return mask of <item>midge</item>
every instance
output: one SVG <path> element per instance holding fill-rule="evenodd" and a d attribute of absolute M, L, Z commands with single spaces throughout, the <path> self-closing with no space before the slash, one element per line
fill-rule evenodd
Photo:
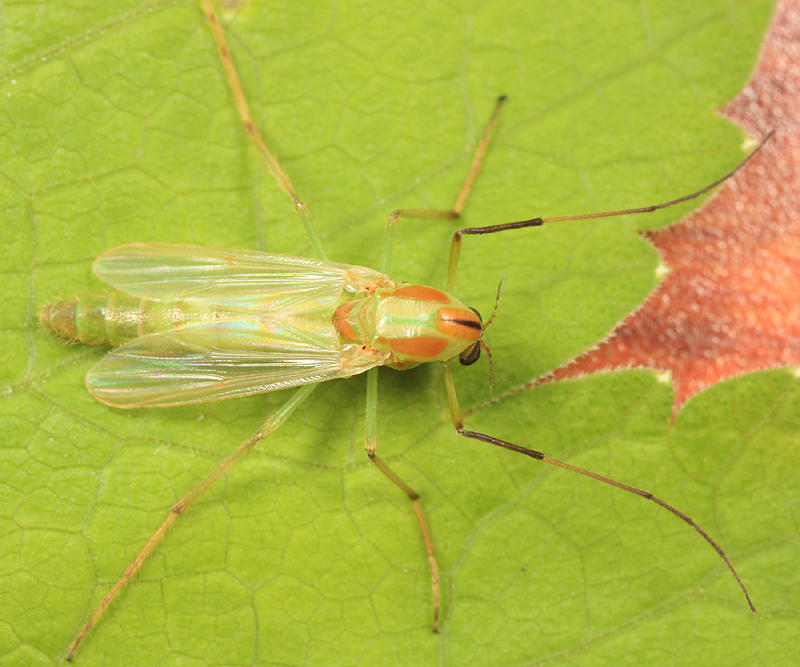
<path fill-rule="evenodd" d="M 737 581 L 751 610 L 755 610 L 745 586 L 721 547 L 690 517 L 650 493 L 488 434 L 465 430 L 448 362 L 458 357 L 461 364 L 473 364 L 486 346 L 482 338 L 495 313 L 484 323 L 477 312 L 452 295 L 462 236 L 497 233 L 555 222 L 649 212 L 700 196 L 730 177 L 756 150 L 730 173 L 698 191 L 671 201 L 646 207 L 591 214 L 532 219 L 511 223 L 459 229 L 452 238 L 446 290 L 400 282 L 388 277 L 393 229 L 400 218 L 458 219 L 477 176 L 504 97 L 499 99 L 475 153 L 471 168 L 453 207 L 448 210 L 407 209 L 394 211 L 387 220 L 381 273 L 365 267 L 327 262 L 307 208 L 255 127 L 213 5 L 203 2 L 242 121 L 272 176 L 292 201 L 318 258 L 310 259 L 252 251 L 163 244 L 129 244 L 109 250 L 97 258 L 92 269 L 99 278 L 118 291 L 110 295 L 81 297 L 44 306 L 40 313 L 40 324 L 62 338 L 88 344 L 116 346 L 87 373 L 86 385 L 95 398 L 118 409 L 181 405 L 300 387 L 258 430 L 171 508 L 167 516 L 100 603 L 73 643 L 66 659 L 71 660 L 82 641 L 123 587 L 128 583 L 180 515 L 244 455 L 283 424 L 320 382 L 367 372 L 365 447 L 368 457 L 412 502 L 430 564 L 433 602 L 433 630 L 437 632 L 439 613 L 439 574 L 433 546 L 417 493 L 376 456 L 377 396 L 377 366 L 403 370 L 428 362 L 441 362 L 453 424 L 458 433 L 584 475 L 651 500 L 687 523 L 713 547 Z"/>

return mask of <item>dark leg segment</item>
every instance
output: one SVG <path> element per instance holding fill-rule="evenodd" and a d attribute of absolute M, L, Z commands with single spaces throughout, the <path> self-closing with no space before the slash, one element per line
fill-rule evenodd
<path fill-rule="evenodd" d="M 457 432 L 463 436 L 507 449 L 528 456 L 532 458 L 591 478 L 629 492 L 651 501 L 665 509 L 682 520 L 694 529 L 718 554 L 730 571 L 744 594 L 748 605 L 752 612 L 756 611 L 749 594 L 740 577 L 721 547 L 697 524 L 687 515 L 649 492 L 615 480 L 591 471 L 551 458 L 543 453 L 483 433 L 466 430 L 463 425 L 460 409 L 457 400 L 451 371 L 448 366 L 444 363 L 447 393 L 450 404 L 452 419 Z"/>
<path fill-rule="evenodd" d="M 477 227 L 463 228 L 456 231 L 451 244 L 448 273 L 448 291 L 452 290 L 459 258 L 460 257 L 461 239 L 462 235 L 479 235 L 495 233 L 517 229 L 542 226 L 547 223 L 605 218 L 633 214 L 638 214 L 652 212 L 694 199 L 711 190 L 729 179 L 752 158 L 756 155 L 770 138 L 774 135 L 774 131 L 770 131 L 764 138 L 757 147 L 729 172 L 708 185 L 694 192 L 666 202 L 642 207 L 602 212 L 544 218 L 539 217 L 521 221 Z"/>

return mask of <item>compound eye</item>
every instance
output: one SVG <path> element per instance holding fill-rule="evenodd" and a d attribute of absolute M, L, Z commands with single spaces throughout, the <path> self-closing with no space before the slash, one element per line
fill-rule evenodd
<path fill-rule="evenodd" d="M 476 341 L 473 345 L 461 352 L 459 356 L 459 360 L 462 365 L 470 365 L 475 363 L 479 359 L 481 351 L 480 341 Z"/>

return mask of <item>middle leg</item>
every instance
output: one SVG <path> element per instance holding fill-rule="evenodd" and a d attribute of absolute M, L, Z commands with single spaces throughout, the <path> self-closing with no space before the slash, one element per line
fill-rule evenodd
<path fill-rule="evenodd" d="M 470 169 L 454 204 L 451 209 L 397 209 L 390 214 L 387 220 L 385 229 L 382 271 L 388 274 L 390 270 L 392 241 L 393 230 L 400 218 L 417 219 L 455 219 L 459 218 L 481 169 L 492 132 L 497 122 L 500 110 L 506 98 L 505 96 L 500 96 L 497 100 L 489 121 L 476 148 Z"/>
<path fill-rule="evenodd" d="M 367 397 L 365 431 L 365 449 L 368 456 L 378 469 L 408 497 L 412 504 L 422 536 L 430 566 L 433 603 L 433 632 L 438 632 L 438 625 L 440 602 L 439 571 L 433 548 L 432 540 L 424 516 L 420 502 L 420 496 L 393 471 L 389 466 L 376 456 L 375 452 L 377 447 L 377 389 L 378 369 L 374 368 L 367 372 Z"/>

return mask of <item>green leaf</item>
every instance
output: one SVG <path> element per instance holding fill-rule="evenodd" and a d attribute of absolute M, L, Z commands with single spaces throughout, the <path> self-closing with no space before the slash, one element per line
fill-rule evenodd
<path fill-rule="evenodd" d="M 363 455 L 364 377 L 323 384 L 288 424 L 249 455 L 185 514 L 87 637 L 76 658 L 84 664 L 406 663 L 791 663 L 798 643 L 798 475 L 800 386 L 790 370 L 753 374 L 715 386 L 689 403 L 671 427 L 671 387 L 652 372 L 617 373 L 531 389 L 524 384 L 597 342 L 655 287 L 657 256 L 635 230 L 668 224 L 692 208 L 688 205 L 645 217 L 570 223 L 464 241 L 457 294 L 486 314 L 504 278 L 498 317 L 486 335 L 495 358 L 494 399 L 489 400 L 486 362 L 454 371 L 468 425 L 651 491 L 689 514 L 720 542 L 750 588 L 760 614 L 753 616 L 723 563 L 684 523 L 634 495 L 456 435 L 451 425 L 439 367 L 380 373 L 379 455 L 421 495 L 442 575 L 441 633 L 433 635 L 429 569 L 412 507 Z M 81 378 L 103 351 L 64 345 L 37 327 L 36 310 L 49 299 L 102 290 L 89 265 L 102 250 L 126 242 L 174 242 L 263 249 L 300 255 L 311 252 L 301 226 L 241 128 L 209 28 L 195 2 L 8 3 L 4 10 L 2 173 L 4 276 L 0 418 L 7 436 L 0 452 L 0 657 L 11 665 L 59 662 L 93 610 L 177 501 L 286 398 L 276 394 L 170 410 L 117 411 L 87 395 Z M 741 0 L 610 2 L 247 3 L 222 20 L 256 121 L 312 212 L 330 259 L 378 267 L 385 217 L 396 207 L 450 207 L 497 94 L 510 96 L 462 223 L 475 225 L 655 203 L 699 188 L 741 160 L 744 136 L 714 111 L 738 93 L 751 71 L 773 3 Z M 443 286 L 453 225 L 438 221 L 403 221 L 397 231 L 392 276 Z"/>

